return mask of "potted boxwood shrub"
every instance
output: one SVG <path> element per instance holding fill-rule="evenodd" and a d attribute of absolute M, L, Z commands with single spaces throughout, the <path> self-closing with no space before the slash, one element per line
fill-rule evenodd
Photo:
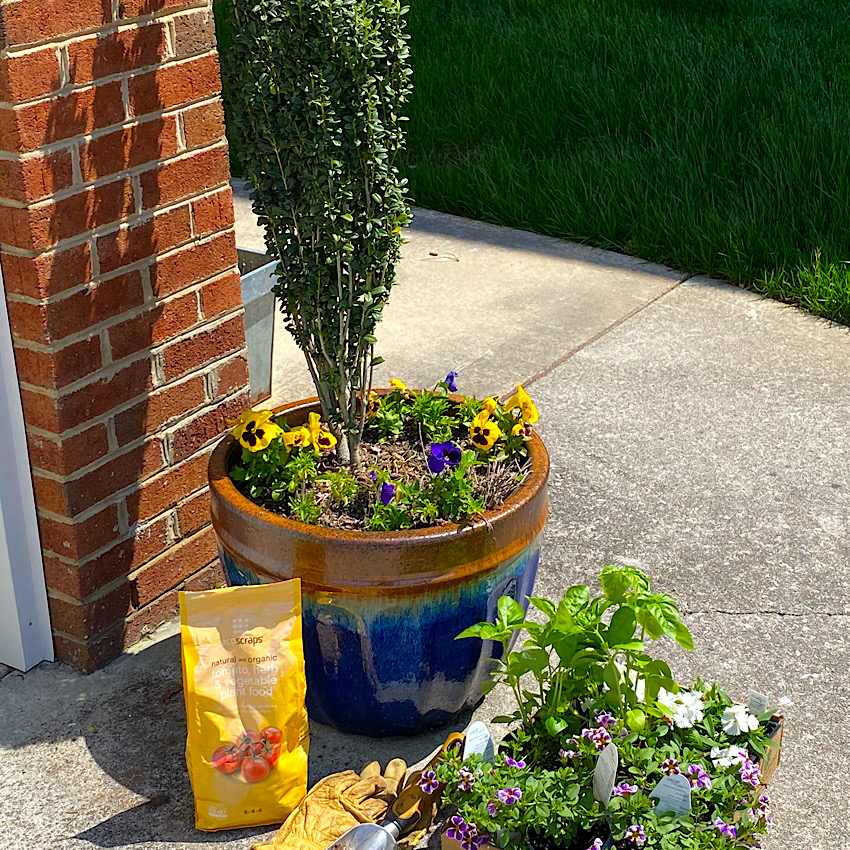
<path fill-rule="evenodd" d="M 478 698 L 498 644 L 457 646 L 453 635 L 478 620 L 494 618 L 497 600 L 505 594 L 523 602 L 533 589 L 547 507 L 548 455 L 531 427 L 538 414 L 521 386 L 509 401 L 465 399 L 457 394 L 454 371 L 429 391 L 415 392 L 396 380 L 388 390 L 372 391 L 375 330 L 394 281 L 402 228 L 409 219 L 404 183 L 394 162 L 403 144 L 403 110 L 411 88 L 402 6 L 395 0 L 235 0 L 236 33 L 228 64 L 232 107 L 241 156 L 270 255 L 278 260 L 275 294 L 316 385 L 317 397 L 274 411 L 248 411 L 212 455 L 209 470 L 213 523 L 229 581 L 247 583 L 301 577 L 310 716 L 346 731 L 377 735 L 405 734 L 448 721 Z"/>
<path fill-rule="evenodd" d="M 571 587 L 557 606 L 545 599 L 530 600 L 539 612 L 533 620 L 511 599 L 500 600 L 498 622 L 478 624 L 459 635 L 497 641 L 507 648 L 512 635 L 524 628 L 530 636 L 521 650 L 506 653 L 488 688 L 500 682 L 510 687 L 518 701 L 516 713 L 493 721 L 516 723 L 490 765 L 475 757 L 449 757 L 421 781 L 445 783 L 444 800 L 457 807 L 444 834 L 444 850 L 478 850 L 489 843 L 505 850 L 600 850 L 614 846 L 620 850 L 704 850 L 756 845 L 770 823 L 770 800 L 765 787 L 778 764 L 782 719 L 764 707 L 737 705 L 722 688 L 698 681 L 689 689 L 676 684 L 667 663 L 646 653 L 646 642 L 665 636 L 692 650 L 692 640 L 671 597 L 651 592 L 648 578 L 635 568 L 606 567 L 601 574 L 603 595 L 592 599 L 586 586 Z"/>

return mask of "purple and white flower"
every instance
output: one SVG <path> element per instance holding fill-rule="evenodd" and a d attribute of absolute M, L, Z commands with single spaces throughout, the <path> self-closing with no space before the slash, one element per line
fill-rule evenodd
<path fill-rule="evenodd" d="M 509 756 L 505 756 L 505 761 L 508 767 L 516 768 L 521 769 L 526 767 L 526 762 L 523 760 L 516 760 Z"/>
<path fill-rule="evenodd" d="M 693 764 L 686 769 L 685 773 L 690 783 L 692 788 L 709 789 L 712 787 L 712 781 L 710 776 L 701 765 Z"/>
<path fill-rule="evenodd" d="M 616 725 L 617 719 L 615 716 L 606 711 L 597 710 L 596 712 L 595 721 L 597 725 L 603 727 L 601 728 L 609 729 Z"/>
<path fill-rule="evenodd" d="M 677 760 L 672 758 L 668 758 L 662 762 L 661 766 L 666 775 L 680 774 L 679 764 Z"/>
<path fill-rule="evenodd" d="M 760 784 L 761 773 L 758 765 L 747 759 L 741 766 L 739 771 L 742 781 L 755 787 L 756 787 Z"/>
<path fill-rule="evenodd" d="M 637 785 L 630 785 L 625 782 L 615 786 L 612 790 L 612 795 L 620 797 L 627 798 L 637 793 L 639 789 Z"/>
<path fill-rule="evenodd" d="M 431 794 L 435 793 L 439 790 L 440 784 L 436 777 L 436 773 L 432 770 L 427 770 L 423 772 L 419 781 L 419 786 L 425 794 Z"/>
<path fill-rule="evenodd" d="M 559 750 L 559 758 L 564 761 L 581 758 L 581 754 L 575 750 L 567 750 L 563 748 Z"/>
<path fill-rule="evenodd" d="M 459 790 L 468 792 L 472 790 L 472 787 L 475 780 L 475 776 L 472 771 L 466 768 L 460 768 L 458 786 Z"/>
<path fill-rule="evenodd" d="M 518 802 L 522 797 L 522 792 L 519 787 L 500 789 L 497 792 L 497 796 L 500 802 L 506 805 L 512 805 Z"/>
<path fill-rule="evenodd" d="M 600 751 L 604 749 L 607 745 L 611 743 L 611 737 L 607 730 L 601 727 L 591 729 L 583 729 L 581 735 L 586 738 L 587 738 L 593 742 L 596 749 Z"/>
<path fill-rule="evenodd" d="M 470 832 L 471 826 L 465 822 L 462 817 L 456 815 L 450 818 L 448 826 L 446 830 L 446 834 L 449 839 L 462 840 Z"/>
<path fill-rule="evenodd" d="M 637 846 L 642 845 L 646 840 L 646 834 L 642 826 L 638 824 L 633 824 L 627 828 L 624 838 L 630 841 Z"/>
<path fill-rule="evenodd" d="M 715 825 L 720 832 L 726 837 L 732 839 L 737 839 L 737 827 L 734 825 L 725 823 L 719 816 L 715 821 Z"/>

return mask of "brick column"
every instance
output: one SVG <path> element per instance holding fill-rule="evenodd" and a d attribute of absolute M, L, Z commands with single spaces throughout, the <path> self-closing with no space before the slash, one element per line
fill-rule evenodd
<path fill-rule="evenodd" d="M 205 488 L 208 452 L 228 419 L 249 405 L 245 344 L 213 21 L 208 0 L 1 0 L 0 5 L 0 255 L 21 388 L 57 655 L 84 670 L 96 668 L 176 611 L 177 589 L 210 587 L 218 577 Z"/>

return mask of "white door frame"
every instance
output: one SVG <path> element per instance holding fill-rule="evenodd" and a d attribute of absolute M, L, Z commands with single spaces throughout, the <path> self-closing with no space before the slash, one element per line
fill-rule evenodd
<path fill-rule="evenodd" d="M 0 269 L 0 367 L 0 432 L 4 437 L 0 458 L 0 663 L 25 671 L 43 660 L 52 661 L 54 657 L 48 605 L 21 399 L 2 276 Z"/>

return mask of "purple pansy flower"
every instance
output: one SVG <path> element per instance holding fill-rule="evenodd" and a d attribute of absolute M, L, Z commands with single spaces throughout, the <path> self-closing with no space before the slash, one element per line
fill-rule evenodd
<path fill-rule="evenodd" d="M 430 450 L 430 455 L 427 459 L 427 463 L 429 468 L 434 474 L 438 474 L 446 467 L 452 468 L 458 465 L 462 458 L 462 452 L 460 448 L 450 440 L 445 442 L 432 444 Z"/>
<path fill-rule="evenodd" d="M 642 845 L 646 840 L 646 834 L 642 826 L 638 824 L 633 824 L 627 828 L 624 837 L 637 846 Z"/>
<path fill-rule="evenodd" d="M 691 764 L 687 769 L 685 773 L 690 783 L 692 788 L 711 789 L 712 783 L 710 776 L 701 765 L 695 764 Z"/>
<path fill-rule="evenodd" d="M 518 802 L 522 796 L 522 792 L 520 788 L 516 787 L 517 788 L 508 788 L 497 790 L 497 798 L 505 805 L 512 805 Z"/>
<path fill-rule="evenodd" d="M 445 382 L 449 391 L 455 393 L 453 392 L 457 392 L 456 380 L 458 376 L 457 372 L 453 370 L 448 373 L 445 379 Z"/>
<path fill-rule="evenodd" d="M 507 755 L 505 759 L 507 766 L 514 768 L 525 768 L 526 764 L 524 760 L 516 760 Z"/>
<path fill-rule="evenodd" d="M 389 483 L 383 483 L 381 486 L 379 498 L 383 505 L 388 505 L 394 498 L 396 489 L 394 485 Z"/>
<path fill-rule="evenodd" d="M 661 765 L 662 768 L 666 775 L 680 774 L 680 770 L 678 761 L 672 758 L 668 758 Z"/>
<path fill-rule="evenodd" d="M 376 482 L 377 476 L 376 470 L 373 469 L 369 471 L 369 477 L 371 478 L 372 482 Z"/>
<path fill-rule="evenodd" d="M 436 773 L 432 770 L 425 770 L 422 775 L 419 782 L 419 785 L 423 792 L 430 795 L 439 790 L 439 781 L 437 780 Z"/>
<path fill-rule="evenodd" d="M 637 785 L 630 785 L 625 782 L 615 786 L 612 790 L 612 795 L 620 797 L 627 798 L 637 793 L 639 789 Z"/>
<path fill-rule="evenodd" d="M 731 839 L 737 838 L 737 827 L 731 824 L 725 823 L 719 816 L 715 821 L 715 825 L 724 836 Z"/>

